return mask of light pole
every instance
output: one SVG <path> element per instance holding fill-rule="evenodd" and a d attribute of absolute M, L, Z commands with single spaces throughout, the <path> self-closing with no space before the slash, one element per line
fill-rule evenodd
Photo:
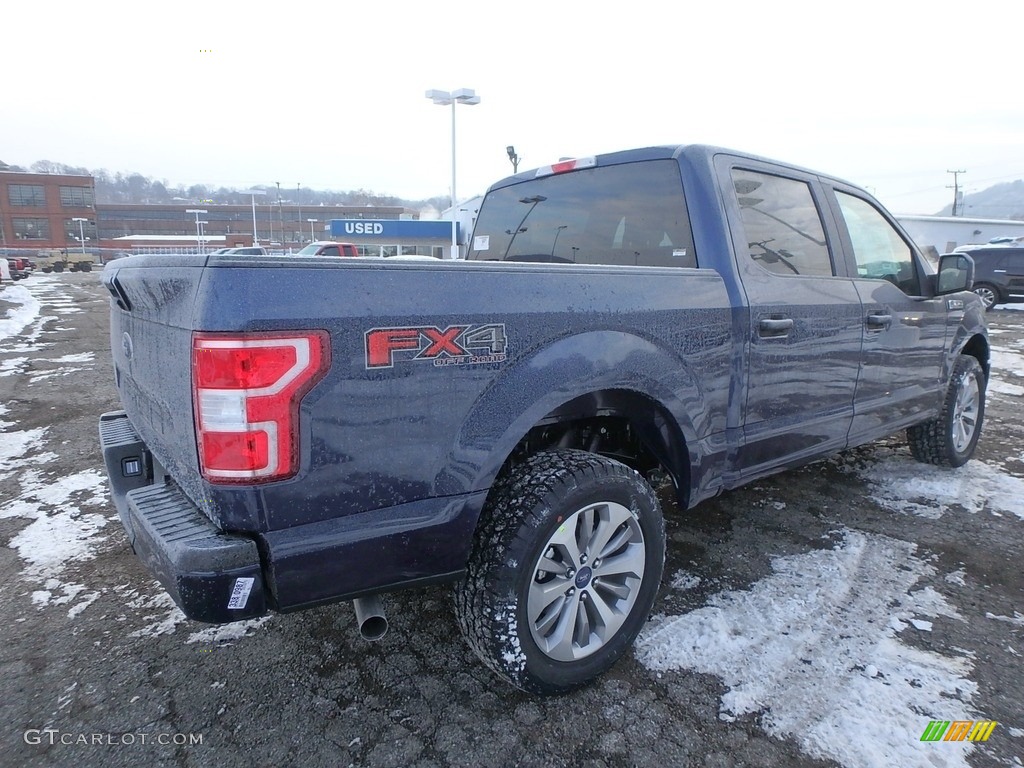
<path fill-rule="evenodd" d="M 551 256 L 554 257 L 558 239 L 561 233 L 561 231 L 568 227 L 568 225 L 561 225 L 556 228 L 556 233 L 554 238 L 552 247 Z"/>
<path fill-rule="evenodd" d="M 476 95 L 473 89 L 462 88 L 450 92 L 438 90 L 428 90 L 425 94 L 434 104 L 444 106 L 451 105 L 451 158 L 452 168 L 451 191 L 452 241 L 451 259 L 458 258 L 457 224 L 456 217 L 456 139 L 455 106 L 459 103 L 471 106 L 480 103 L 480 97 Z"/>
<path fill-rule="evenodd" d="M 518 166 L 520 158 L 516 152 L 513 145 L 508 145 L 506 148 L 507 153 L 510 161 L 513 165 L 514 173 L 518 173 Z"/>
<path fill-rule="evenodd" d="M 306 220 L 310 223 L 311 242 L 314 242 L 316 239 L 314 233 L 314 229 L 313 225 L 319 220 L 315 218 L 309 218 Z"/>
<path fill-rule="evenodd" d="M 255 196 L 260 195 L 265 195 L 267 194 L 265 190 L 250 189 L 242 191 L 245 194 L 250 194 L 252 203 L 253 235 L 253 245 L 259 246 L 257 230 L 256 215 Z"/>
<path fill-rule="evenodd" d="M 202 242 L 202 235 L 199 214 L 206 214 L 209 212 L 204 209 L 186 209 L 185 213 L 191 213 L 195 215 L 197 240 L 197 247 L 199 254 L 203 253 Z"/>
<path fill-rule="evenodd" d="M 199 220 L 198 224 L 200 228 L 198 241 L 200 254 L 205 254 L 205 227 L 209 222 L 206 220 Z"/>
<path fill-rule="evenodd" d="M 88 220 L 85 218 L 79 217 L 75 217 L 71 220 L 79 223 L 80 237 L 81 251 L 84 257 L 85 253 L 84 223 Z"/>

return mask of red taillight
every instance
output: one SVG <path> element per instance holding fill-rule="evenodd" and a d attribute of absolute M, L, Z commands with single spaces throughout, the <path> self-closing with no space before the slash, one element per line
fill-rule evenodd
<path fill-rule="evenodd" d="M 192 347 L 193 395 L 200 467 L 205 479 L 216 483 L 277 481 L 297 473 L 299 457 L 298 413 L 300 400 L 325 375 L 330 363 L 329 338 L 323 330 L 284 334 L 194 334 Z"/>

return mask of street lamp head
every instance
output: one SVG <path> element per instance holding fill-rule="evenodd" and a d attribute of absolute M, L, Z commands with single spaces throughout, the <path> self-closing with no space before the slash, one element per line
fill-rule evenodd
<path fill-rule="evenodd" d="M 515 154 L 515 149 L 513 145 L 508 145 L 506 149 L 507 151 L 508 157 L 511 159 L 515 157 L 516 153 Z"/>
<path fill-rule="evenodd" d="M 480 103 L 480 97 L 476 95 L 475 90 L 463 88 L 453 91 L 451 95 L 454 100 L 461 104 L 474 105 Z"/>
<path fill-rule="evenodd" d="M 470 105 L 475 105 L 480 103 L 480 98 L 473 89 L 467 89 L 463 88 L 451 92 L 433 89 L 425 91 L 425 96 L 430 99 L 434 104 L 446 106 L 455 103 Z"/>
<path fill-rule="evenodd" d="M 450 93 L 446 91 L 432 89 L 426 91 L 425 94 L 426 98 L 431 99 L 434 104 L 443 105 L 450 105 L 452 102 L 452 97 Z"/>

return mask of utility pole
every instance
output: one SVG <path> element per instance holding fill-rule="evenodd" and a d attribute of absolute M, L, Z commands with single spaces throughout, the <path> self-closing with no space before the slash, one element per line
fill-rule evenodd
<path fill-rule="evenodd" d="M 279 216 L 281 235 L 281 242 L 283 248 L 285 246 L 286 240 L 284 228 L 283 211 L 283 207 L 280 192 L 280 181 L 275 182 L 277 189 L 277 202 L 279 209 Z"/>
<path fill-rule="evenodd" d="M 951 213 L 952 217 L 956 217 L 961 198 L 960 189 L 958 180 L 959 174 L 965 174 L 966 170 L 960 169 L 962 170 L 947 170 L 947 173 L 954 175 L 954 185 L 947 185 L 946 188 L 954 190 L 954 197 Z M 961 216 L 963 212 L 961 209 Z"/>

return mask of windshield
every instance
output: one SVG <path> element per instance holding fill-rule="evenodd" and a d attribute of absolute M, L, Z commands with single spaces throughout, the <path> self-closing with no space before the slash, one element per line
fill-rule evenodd
<path fill-rule="evenodd" d="M 469 259 L 644 266 L 696 267 L 696 260 L 679 170 L 674 160 L 657 160 L 592 168 L 533 180 L 492 191 L 485 197 L 475 229 Z"/>
<path fill-rule="evenodd" d="M 298 251 L 296 255 L 317 255 L 322 247 L 320 244 L 313 243 L 304 247 Z"/>

